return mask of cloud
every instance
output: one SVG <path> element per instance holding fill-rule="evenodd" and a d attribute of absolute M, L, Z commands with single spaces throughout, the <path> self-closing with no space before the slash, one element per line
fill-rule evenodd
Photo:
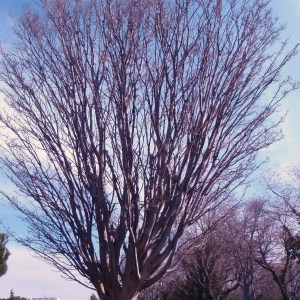
<path fill-rule="evenodd" d="M 11 289 L 13 289 L 16 296 L 29 297 L 58 297 L 62 300 L 88 300 L 93 292 L 90 290 L 74 282 L 68 281 L 62 278 L 59 273 L 54 271 L 51 267 L 44 262 L 34 257 L 28 250 L 16 245 L 9 244 L 8 247 L 11 255 L 8 261 L 8 270 L 6 274 L 0 278 L 0 297 L 9 297 Z"/>

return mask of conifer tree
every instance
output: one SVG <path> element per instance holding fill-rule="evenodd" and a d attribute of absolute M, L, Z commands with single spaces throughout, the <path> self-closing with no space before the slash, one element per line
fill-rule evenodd
<path fill-rule="evenodd" d="M 1 233 L 0 234 L 0 276 L 4 275 L 6 273 L 7 269 L 7 260 L 10 254 L 6 247 L 7 240 L 7 236 L 5 234 Z"/>

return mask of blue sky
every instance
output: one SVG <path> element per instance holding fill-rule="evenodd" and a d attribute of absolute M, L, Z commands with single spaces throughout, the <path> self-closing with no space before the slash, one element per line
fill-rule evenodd
<path fill-rule="evenodd" d="M 282 168 L 299 162 L 300 133 L 299 129 L 300 95 L 300 91 L 298 90 L 289 95 L 282 103 L 282 110 L 288 112 L 285 121 L 282 125 L 282 128 L 285 138 L 273 145 L 268 149 L 262 152 L 262 156 L 265 154 L 270 157 L 270 166 L 275 164 Z M 289 38 L 290 45 L 300 43 L 300 34 L 299 30 L 300 26 L 300 0 L 271 0 L 271 6 L 274 10 L 274 14 L 278 16 L 280 23 L 286 24 L 285 38 Z M 291 75 L 297 80 L 300 80 L 299 60 L 300 54 L 287 66 L 286 72 Z"/>
<path fill-rule="evenodd" d="M 60 277 L 59 273 L 53 271 L 52 268 L 45 263 L 33 257 L 29 251 L 11 242 L 9 245 L 11 256 L 8 262 L 8 271 L 6 275 L 0 278 L 0 297 L 8 297 L 11 289 L 13 288 L 16 295 L 38 297 L 49 296 L 55 296 L 65 300 L 80 300 L 89 299 L 92 292 L 86 288 L 74 283 L 65 280 Z M 288 111 L 284 124 L 282 124 L 282 129 L 285 136 L 282 140 L 264 150 L 260 154 L 262 158 L 269 157 L 270 161 L 267 167 L 271 168 L 275 166 L 282 169 L 299 162 L 300 130 L 300 121 L 299 117 L 300 109 L 300 89 L 289 95 L 282 104 L 282 111 Z M 291 46 L 300 41 L 300 0 L 271 0 L 271 6 L 274 10 L 274 14 L 279 17 L 280 22 L 287 25 L 285 37 L 290 39 Z M 8 13 L 18 14 L 26 0 L 0 0 L 0 40 L 6 42 L 12 38 L 10 27 L 14 24 Z M 6 224 L 11 226 L 17 231 L 21 231 L 23 226 L 16 218 L 14 212 L 8 207 L 2 203 L 0 198 L 0 219 Z M 287 73 L 293 76 L 295 79 L 300 80 L 300 70 L 299 66 L 300 56 L 299 54 L 287 68 Z M 0 177 L 0 189 L 9 188 L 9 183 Z M 0 94 L 0 102 L 2 98 Z"/>

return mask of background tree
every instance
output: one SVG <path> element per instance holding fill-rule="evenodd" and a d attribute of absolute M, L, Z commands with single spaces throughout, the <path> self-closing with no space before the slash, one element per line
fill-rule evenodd
<path fill-rule="evenodd" d="M 97 296 L 94 294 L 92 294 L 90 298 L 90 300 L 98 300 Z"/>
<path fill-rule="evenodd" d="M 0 300 L 27 300 L 27 298 L 18 296 L 15 296 L 13 289 L 11 289 L 9 298 L 1 298 Z"/>
<path fill-rule="evenodd" d="M 296 288 L 299 277 L 296 266 L 291 264 L 291 256 L 286 254 L 281 236 L 282 226 L 274 216 L 274 211 L 270 211 L 270 202 L 263 200 L 252 200 L 236 207 L 218 227 L 206 237 L 205 242 L 193 254 L 185 256 L 185 260 L 180 264 L 177 272 L 165 277 L 163 281 L 141 295 L 141 299 L 145 300 L 160 299 L 265 299 L 283 299 L 287 292 L 291 300 L 297 293 Z M 259 261 L 262 251 L 266 254 L 269 270 Z M 284 273 L 283 284 L 277 280 L 282 277 Z M 286 290 L 281 290 L 283 285 Z"/>
<path fill-rule="evenodd" d="M 247 300 L 256 298 L 256 284 L 261 280 L 257 265 L 255 262 L 255 258 L 257 250 L 257 232 L 261 229 L 262 219 L 267 222 L 266 215 L 264 209 L 265 201 L 257 200 L 252 200 L 241 206 L 237 214 L 226 223 L 226 228 L 229 234 L 227 234 L 225 243 L 230 251 L 231 262 L 235 273 L 234 277 L 241 291 L 240 299 Z"/>
<path fill-rule="evenodd" d="M 228 251 L 229 247 L 223 241 L 227 240 L 223 237 L 229 233 L 223 223 L 228 220 L 230 215 L 233 214 L 234 208 L 229 211 L 224 207 L 219 209 L 227 211 L 226 216 L 221 217 L 221 214 L 216 213 L 208 215 L 203 218 L 205 228 L 198 226 L 197 231 L 201 228 L 204 235 L 196 240 L 193 248 L 188 251 L 184 252 L 184 256 L 176 255 L 174 260 L 178 262 L 177 267 L 167 274 L 157 283 L 149 289 L 140 294 L 139 299 L 147 300 L 170 299 L 222 299 L 239 286 L 235 280 L 232 264 Z M 184 239 L 189 239 L 193 236 L 185 232 Z M 209 224 L 209 230 L 206 229 Z"/>
<path fill-rule="evenodd" d="M 226 298 L 230 293 L 239 287 L 239 285 L 235 277 L 235 271 L 233 262 L 233 258 L 230 254 L 230 245 L 227 244 L 227 238 L 225 237 L 228 233 L 223 223 L 222 225 L 209 235 L 205 241 L 196 252 L 185 256 L 181 266 L 183 272 L 174 281 L 173 285 L 166 284 L 166 287 L 162 294 L 161 299 L 213 299 L 217 300 Z"/>
<path fill-rule="evenodd" d="M 8 177 L 14 182 L 22 196 L 4 195 L 22 213 L 29 226 L 29 236 L 19 240 L 70 278 L 88 286 L 74 271 L 79 272 L 96 290 L 100 299 L 135 299 L 139 292 L 159 280 L 171 265 L 184 231 L 228 198 L 233 190 L 242 183 L 256 167 L 255 158 L 258 151 L 280 138 L 274 115 L 282 98 L 294 87 L 288 79 L 281 77 L 282 70 L 297 50 L 285 51 L 285 43 L 279 43 L 281 30 L 264 0 L 242 1 L 185 1 L 55 0 L 40 0 L 37 12 L 26 9 L 16 29 L 16 46 L 2 51 L 0 78 L 5 86 L 6 104 L 1 111 L 2 133 L 2 163 Z"/>
<path fill-rule="evenodd" d="M 13 300 L 15 299 L 15 297 L 13 289 L 11 289 L 10 294 L 10 298 L 8 299 Z"/>
<path fill-rule="evenodd" d="M 296 253 L 294 239 L 290 239 L 287 234 L 288 229 L 284 226 L 276 216 L 280 216 L 282 212 L 279 207 L 273 208 L 270 201 L 263 199 L 259 199 L 250 201 L 240 209 L 240 212 L 236 218 L 232 218 L 229 222 L 229 232 L 228 236 L 232 238 L 227 240 L 227 247 L 232 250 L 231 259 L 236 274 L 235 279 L 241 288 L 241 293 L 240 298 L 245 299 L 266 299 L 270 298 L 275 299 L 291 299 L 290 286 L 296 278 L 291 271 L 293 266 L 292 253 Z M 270 295 L 270 290 L 277 291 L 277 295 Z"/>
<path fill-rule="evenodd" d="M 269 214 L 272 219 L 271 226 L 267 226 L 264 231 L 259 233 L 259 249 L 256 261 L 260 266 L 270 273 L 273 279 L 277 284 L 283 299 L 296 299 L 299 295 L 299 286 L 300 278 L 299 273 L 300 243 L 299 220 L 299 169 L 298 167 L 291 167 L 287 172 L 281 171 L 279 175 L 277 171 L 272 175 L 267 177 L 265 183 L 265 187 L 268 193 L 268 198 L 272 200 L 272 205 L 269 209 Z M 283 178 L 281 175 L 285 173 Z"/>
<path fill-rule="evenodd" d="M 293 257 L 293 251 L 291 251 L 294 238 L 290 236 L 289 230 L 285 227 L 283 227 L 282 230 L 276 232 L 281 234 L 281 239 L 277 234 L 277 238 L 271 237 L 269 234 L 268 238 L 268 242 L 261 242 L 259 249 L 259 253 L 256 259 L 257 264 L 267 271 L 271 274 L 273 279 L 277 284 L 283 300 L 296 299 L 293 297 L 293 293 L 295 297 L 298 291 L 294 287 L 299 280 L 299 275 L 297 274 L 295 266 L 296 266 L 295 260 Z M 291 285 L 293 287 L 291 290 Z"/>
<path fill-rule="evenodd" d="M 7 271 L 7 261 L 10 254 L 6 247 L 7 240 L 7 236 L 5 234 L 1 233 L 0 234 L 0 276 L 4 275 Z"/>

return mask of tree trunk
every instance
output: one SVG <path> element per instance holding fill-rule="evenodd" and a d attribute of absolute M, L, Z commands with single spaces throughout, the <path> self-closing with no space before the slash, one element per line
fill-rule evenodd
<path fill-rule="evenodd" d="M 138 298 L 138 294 L 140 294 L 136 291 L 129 290 L 125 288 L 115 288 L 110 291 L 106 291 L 105 295 L 104 296 L 102 291 L 98 291 L 98 295 L 100 300 L 137 300 Z"/>
<path fill-rule="evenodd" d="M 279 285 L 282 296 L 282 299 L 284 300 L 288 300 L 290 299 L 289 294 L 285 285 L 285 284 L 280 283 L 282 284 Z"/>
<path fill-rule="evenodd" d="M 244 284 L 246 285 L 242 287 L 243 293 L 243 300 L 249 300 L 250 298 L 249 289 L 250 291 L 250 285 L 248 284 Z"/>

